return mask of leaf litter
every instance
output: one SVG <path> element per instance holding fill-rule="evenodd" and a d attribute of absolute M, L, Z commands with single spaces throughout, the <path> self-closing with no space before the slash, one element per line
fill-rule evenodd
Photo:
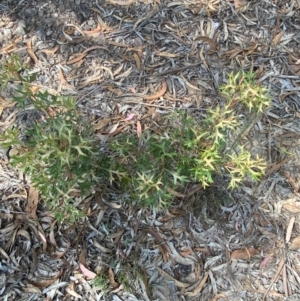
<path fill-rule="evenodd" d="M 1 60 L 9 53 L 18 53 L 32 66 L 38 66 L 43 74 L 34 84 L 41 89 L 73 95 L 78 101 L 78 107 L 95 120 L 94 129 L 104 137 L 133 129 L 139 137 L 144 129 L 158 121 L 160 115 L 176 110 L 187 110 L 196 117 L 203 118 L 205 111 L 221 100 L 217 89 L 231 70 L 256 70 L 257 80 L 271 87 L 273 105 L 245 136 L 253 152 L 265 156 L 269 166 L 265 179 L 257 186 L 249 181 L 241 190 L 226 194 L 227 199 L 233 198 L 237 201 L 212 209 L 218 186 L 205 193 L 197 185 L 189 187 L 185 193 L 177 196 L 179 205 L 165 213 L 148 210 L 135 211 L 129 206 L 121 202 L 122 197 L 112 190 L 105 198 L 97 191 L 94 201 L 89 203 L 88 227 L 83 227 L 84 221 L 76 227 L 57 224 L 52 215 L 46 211 L 30 184 L 24 183 L 20 174 L 9 167 L 7 154 L 1 151 L 0 256 L 1 260 L 0 285 L 0 297 L 12 300 L 77 300 L 271 300 L 287 298 L 295 301 L 300 292 L 299 245 L 300 230 L 299 223 L 300 202 L 298 193 L 299 171 L 299 80 L 299 1 L 284 2 L 276 1 L 251 2 L 241 1 L 146 1 L 85 1 L 89 14 L 82 11 L 81 1 L 46 1 L 40 6 L 21 6 L 22 2 L 14 1 L 0 6 Z M 14 103 L 9 102 L 11 88 L 1 92 L 0 121 L 4 128 L 15 122 Z M 103 270 L 106 274 L 110 285 L 109 297 L 93 288 L 90 279 Z M 30 35 L 16 33 L 19 21 L 29 14 L 25 29 Z M 35 36 L 36 23 L 45 28 L 46 36 L 45 42 Z M 85 267 L 76 256 L 85 249 Z"/>

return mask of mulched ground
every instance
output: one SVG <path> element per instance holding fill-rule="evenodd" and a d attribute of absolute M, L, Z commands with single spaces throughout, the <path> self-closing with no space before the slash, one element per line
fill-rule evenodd
<path fill-rule="evenodd" d="M 33 87 L 64 95 L 71 95 L 77 99 L 79 108 L 90 118 L 100 139 L 126 131 L 136 132 L 139 123 L 145 129 L 173 110 L 186 110 L 198 118 L 205 116 L 206 110 L 223 101 L 218 90 L 230 71 L 254 71 L 259 82 L 269 87 L 273 104 L 255 123 L 250 131 L 243 138 L 243 143 L 266 159 L 268 167 L 265 177 L 257 184 L 247 181 L 238 191 L 228 192 L 221 177 L 205 192 L 192 185 L 187 188 L 187 196 L 194 188 L 196 192 L 164 213 L 146 209 L 138 211 L 121 202 L 122 196 L 113 191 L 103 196 L 100 190 L 81 204 L 90 214 L 77 225 L 58 224 L 41 203 L 37 210 L 37 219 L 32 219 L 25 211 L 33 197 L 27 179 L 9 166 L 8 153 L 1 149 L 0 201 L 0 300 L 263 300 L 300 300 L 300 288 L 299 165 L 300 103 L 300 0 L 286 1 L 199 0 L 195 1 L 137 1 L 125 0 L 97 1 L 63 0 L 23 1 L 7 0 L 0 3 L 0 37 L 2 63 L 11 53 L 18 53 L 38 75 Z M 0 108 L 2 131 L 18 122 L 18 114 L 10 102 L 15 85 L 11 83 L 1 91 Z M 104 287 L 95 287 L 89 277 L 96 273 L 104 276 Z M 129 114 L 135 114 L 130 122 L 123 121 Z"/>

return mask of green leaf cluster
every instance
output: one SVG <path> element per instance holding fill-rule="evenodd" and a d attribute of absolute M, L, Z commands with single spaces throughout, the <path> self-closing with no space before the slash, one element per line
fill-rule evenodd
<path fill-rule="evenodd" d="M 248 108 L 250 112 L 254 110 L 256 112 L 262 112 L 266 108 L 270 106 L 271 100 L 269 93 L 267 88 L 256 82 L 255 78 L 255 74 L 251 72 L 247 73 L 243 71 L 235 74 L 230 72 L 227 84 L 223 85 L 220 89 L 223 95 L 229 102 L 231 106 L 239 102 L 243 104 Z"/>

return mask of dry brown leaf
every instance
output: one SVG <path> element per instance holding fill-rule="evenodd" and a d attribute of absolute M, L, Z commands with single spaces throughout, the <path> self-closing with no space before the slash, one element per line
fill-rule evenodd
<path fill-rule="evenodd" d="M 287 203 L 283 204 L 283 208 L 284 208 L 289 211 L 295 213 L 300 213 L 300 202 L 298 202 L 294 201 L 296 202 Z"/>
<path fill-rule="evenodd" d="M 229 299 L 225 296 L 227 295 L 221 294 L 217 294 L 213 299 L 212 301 L 216 301 L 221 298 L 224 298 L 228 300 Z"/>
<path fill-rule="evenodd" d="M 4 108 L 3 109 L 9 108 L 14 106 L 18 103 L 16 102 L 11 102 L 7 101 L 0 96 L 0 106 Z"/>
<path fill-rule="evenodd" d="M 199 285 L 197 285 L 197 286 L 194 290 L 190 292 L 186 292 L 185 294 L 186 296 L 190 296 L 191 297 L 196 296 L 200 293 L 206 282 L 208 278 L 209 274 L 207 273 L 206 273 L 203 278 L 199 283 Z"/>
<path fill-rule="evenodd" d="M 75 290 L 69 287 L 67 287 L 66 290 L 67 293 L 72 296 L 79 299 L 82 299 L 82 296 L 81 296 L 77 293 L 74 291 Z M 67 297 L 66 295 L 65 297 Z"/>
<path fill-rule="evenodd" d="M 71 246 L 71 244 L 69 241 L 67 242 L 68 244 L 65 250 L 66 251 L 64 251 L 60 253 L 55 253 L 57 254 L 55 258 L 55 259 L 59 259 L 63 257 L 67 252 Z"/>
<path fill-rule="evenodd" d="M 137 137 L 140 138 L 142 134 L 142 126 L 140 122 L 141 121 L 137 121 Z"/>
<path fill-rule="evenodd" d="M 33 85 L 29 87 L 29 89 L 32 93 L 34 96 L 41 88 L 42 87 L 35 85 Z"/>
<path fill-rule="evenodd" d="M 85 276 L 89 279 L 94 279 L 97 275 L 93 272 L 88 269 L 82 264 L 80 262 L 79 267 L 80 265 L 80 269 Z"/>
<path fill-rule="evenodd" d="M 137 53 L 134 53 L 133 55 L 136 63 L 137 69 L 141 69 L 141 62 L 139 57 Z"/>
<path fill-rule="evenodd" d="M 104 86 L 107 90 L 113 93 L 118 96 L 121 96 L 123 93 L 121 90 L 113 88 L 112 86 L 108 85 L 109 86 Z"/>
<path fill-rule="evenodd" d="M 167 85 L 166 81 L 163 81 L 159 90 L 155 93 L 151 95 L 142 97 L 144 98 L 144 99 L 149 101 L 154 100 L 164 95 L 167 90 Z"/>
<path fill-rule="evenodd" d="M 122 290 L 124 289 L 124 285 L 122 284 L 120 284 L 119 287 L 111 291 L 111 293 L 117 293 Z"/>
<path fill-rule="evenodd" d="M 28 196 L 27 203 L 25 210 L 25 211 L 27 214 L 28 218 L 37 219 L 36 212 L 39 201 L 39 191 L 33 186 L 31 186 L 29 190 Z"/>
<path fill-rule="evenodd" d="M 124 6 L 128 6 L 134 3 L 136 1 L 134 0 L 109 0 L 110 3 L 114 5 Z"/>
<path fill-rule="evenodd" d="M 58 279 L 54 278 L 56 279 L 51 278 L 51 279 L 36 281 L 32 281 L 27 279 L 28 282 L 37 287 L 42 288 L 47 287 L 53 283 Z"/>
<path fill-rule="evenodd" d="M 289 158 L 287 158 L 283 160 L 278 163 L 271 163 L 269 164 L 265 173 L 265 175 L 270 175 L 275 172 L 276 172 L 286 163 L 292 159 Z"/>
<path fill-rule="evenodd" d="M 199 56 L 203 63 L 207 70 L 208 69 L 209 69 L 208 65 L 204 56 L 204 46 L 202 46 L 200 52 L 199 51 Z"/>
<path fill-rule="evenodd" d="M 161 52 L 154 50 L 154 53 L 158 56 L 164 57 L 175 58 L 180 57 L 180 55 L 178 54 L 171 53 L 165 52 Z"/>
<path fill-rule="evenodd" d="M 58 73 L 60 81 L 60 85 L 59 86 L 58 91 L 61 91 L 62 85 L 64 85 L 70 89 L 73 90 L 75 90 L 75 88 L 66 81 L 68 80 L 66 80 L 60 67 L 58 65 L 58 72 L 60 73 Z"/>
<path fill-rule="evenodd" d="M 27 45 L 27 51 L 30 57 L 34 60 L 35 64 L 39 64 L 39 61 L 34 52 L 32 49 L 31 45 L 32 41 L 32 38 L 30 38 L 27 42 L 26 47 Z"/>
<path fill-rule="evenodd" d="M 39 231 L 38 232 L 38 233 L 43 243 L 46 244 L 47 242 L 46 238 L 45 238 L 44 234 Z"/>
<path fill-rule="evenodd" d="M 291 217 L 289 224 L 287 228 L 286 235 L 286 243 L 288 243 L 289 242 L 291 237 L 292 231 L 294 225 L 295 219 L 294 215 L 293 217 Z"/>
<path fill-rule="evenodd" d="M 40 52 L 42 52 L 51 55 L 49 56 L 53 56 L 60 48 L 60 45 L 56 45 L 54 48 L 50 49 L 41 49 Z"/>
<path fill-rule="evenodd" d="M 216 41 L 215 41 L 212 39 L 208 37 L 204 36 L 199 36 L 194 40 L 197 41 L 202 41 L 208 44 L 209 44 L 210 47 L 210 51 L 214 50 L 213 51 L 217 50 L 217 46 Z"/>
<path fill-rule="evenodd" d="M 161 253 L 163 258 L 163 262 L 166 263 L 168 262 L 169 255 L 164 248 L 160 245 L 152 245 L 157 248 L 158 248 L 158 249 Z"/>
<path fill-rule="evenodd" d="M 110 269 L 109 267 L 108 276 L 110 284 L 114 289 L 118 287 L 120 285 L 115 281 L 114 277 L 114 273 L 111 267 Z"/>
<path fill-rule="evenodd" d="M 271 254 L 269 255 L 265 258 L 264 258 L 260 264 L 259 269 L 261 274 L 263 268 L 264 268 L 267 263 L 272 259 L 273 255 L 274 254 Z"/>
<path fill-rule="evenodd" d="M 54 226 L 56 222 L 56 221 L 51 225 L 50 230 L 49 239 L 51 244 L 55 246 L 57 246 L 56 240 L 55 239 L 54 230 Z"/>
<path fill-rule="evenodd" d="M 178 253 L 182 256 L 185 257 L 191 254 L 192 254 L 193 250 L 192 252 L 192 249 L 188 248 L 189 249 L 186 249 Z"/>
<path fill-rule="evenodd" d="M 22 291 L 26 293 L 41 294 L 41 290 L 37 287 L 31 284 L 27 283 L 25 287 L 22 288 Z"/>
<path fill-rule="evenodd" d="M 129 76 L 133 70 L 133 69 L 132 65 L 131 67 L 121 74 L 117 76 L 116 75 L 116 79 L 119 79 L 124 78 Z"/>
<path fill-rule="evenodd" d="M 193 91 L 193 90 L 196 91 L 201 91 L 201 89 L 200 89 L 194 85 L 188 82 L 183 75 L 181 71 L 180 74 L 180 76 L 184 82 L 187 86 L 189 88 Z"/>
<path fill-rule="evenodd" d="M 298 185 L 294 179 L 291 175 L 287 170 L 284 170 L 284 174 L 289 183 L 293 188 L 295 193 L 297 193 L 299 189 Z"/>
<path fill-rule="evenodd" d="M 0 247 L 0 255 L 1 253 L 3 257 L 5 257 L 9 262 L 10 260 L 10 258 L 6 252 Z"/>
<path fill-rule="evenodd" d="M 259 252 L 259 251 L 251 247 L 243 249 L 233 251 L 231 254 L 230 258 L 232 261 L 232 259 L 236 260 L 241 259 L 248 259 L 253 256 L 258 254 Z"/>
<path fill-rule="evenodd" d="M 166 190 L 173 195 L 180 198 L 184 198 L 187 196 L 185 195 L 180 193 L 174 190 L 169 187 L 166 187 Z"/>
<path fill-rule="evenodd" d="M 97 27 L 95 28 L 97 29 L 89 30 L 85 31 L 85 30 L 83 31 L 86 35 L 94 37 L 96 37 L 101 33 L 103 29 L 101 25 L 101 24 L 98 23 Z"/>
<path fill-rule="evenodd" d="M 15 51 L 16 49 L 17 51 L 17 47 L 15 43 L 13 43 L 3 48 L 2 49 L 1 51 L 8 54 Z"/>
<path fill-rule="evenodd" d="M 242 8 L 247 5 L 246 3 L 240 0 L 233 0 L 235 8 L 237 9 Z"/>
<path fill-rule="evenodd" d="M 274 46 L 279 44 L 281 39 L 283 36 L 285 32 L 283 29 L 282 31 L 277 34 L 276 35 L 273 39 L 272 42 L 273 46 Z"/>
<path fill-rule="evenodd" d="M 26 238 L 30 241 L 30 236 L 29 232 L 23 229 L 21 229 L 17 232 L 17 236 L 21 235 L 22 236 Z"/>
<path fill-rule="evenodd" d="M 292 250 L 295 250 L 300 249 L 300 236 L 298 236 L 293 239 L 289 248 Z"/>
<path fill-rule="evenodd" d="M 296 74 L 300 76 L 300 64 L 299 63 L 297 64 L 292 64 L 291 67 L 292 69 Z"/>
<path fill-rule="evenodd" d="M 96 49 L 102 49 L 108 51 L 110 50 L 106 47 L 102 46 L 94 46 L 92 47 L 91 47 L 87 49 L 82 53 L 78 55 L 78 56 L 73 59 L 70 60 L 65 63 L 68 65 L 70 65 L 75 63 L 83 59 L 88 53 L 89 52 Z"/>
<path fill-rule="evenodd" d="M 202 185 L 200 184 L 197 185 L 191 189 L 187 195 L 188 199 L 190 197 L 198 191 L 202 189 Z"/>
<path fill-rule="evenodd" d="M 121 121 L 131 121 L 135 115 L 135 113 L 130 113 L 126 118 Z"/>
<path fill-rule="evenodd" d="M 113 41 L 107 41 L 108 44 L 119 47 L 123 47 L 127 48 L 130 46 L 126 44 Z"/>
<path fill-rule="evenodd" d="M 82 265 L 86 266 L 84 265 L 87 265 L 86 258 L 86 249 L 83 247 L 80 252 L 79 257 L 79 261 Z"/>
<path fill-rule="evenodd" d="M 237 48 L 239 49 L 234 49 L 224 52 L 223 56 L 224 55 L 225 56 L 229 56 L 228 59 L 230 60 L 235 57 L 239 54 L 243 52 L 244 51 L 246 50 L 244 49 L 243 49 Z"/>
<path fill-rule="evenodd" d="M 27 279 L 27 281 L 33 285 L 34 285 L 39 288 L 42 288 L 47 287 L 53 283 L 62 275 L 63 271 L 63 269 L 61 269 L 57 274 L 57 275 L 52 276 L 51 279 L 35 280 L 31 280 Z"/>
<path fill-rule="evenodd" d="M 282 271 L 283 267 L 285 264 L 285 258 L 283 255 L 278 265 L 278 267 L 275 274 L 273 275 L 272 279 L 272 283 L 275 282 L 277 282 Z"/>
<path fill-rule="evenodd" d="M 150 228 L 146 230 L 149 234 L 151 234 L 164 249 L 166 253 L 171 253 L 171 251 L 169 247 L 166 243 L 164 239 L 162 238 L 158 232 L 153 229 Z"/>
<path fill-rule="evenodd" d="M 119 125 L 119 121 L 118 123 L 113 125 L 109 128 L 109 132 L 107 133 L 111 134 L 115 133 Z"/>
<path fill-rule="evenodd" d="M 89 53 L 85 52 L 81 54 L 77 56 L 77 57 L 66 62 L 66 65 L 70 65 L 82 60 L 82 59 Z"/>
<path fill-rule="evenodd" d="M 188 288 L 186 287 L 190 286 L 190 284 L 181 282 L 177 280 L 171 276 L 166 272 L 162 270 L 162 269 L 157 266 L 156 267 L 156 268 L 161 275 L 162 276 L 166 279 L 170 281 L 173 281 L 176 286 L 183 288 Z"/>
<path fill-rule="evenodd" d="M 112 253 L 112 249 L 107 248 L 102 246 L 99 242 L 96 241 L 98 240 L 93 240 L 93 245 L 97 248 L 101 250 L 99 251 L 110 254 Z M 121 238 L 121 235 L 120 236 Z"/>
<path fill-rule="evenodd" d="M 100 130 L 104 129 L 111 120 L 110 118 L 106 118 L 99 120 L 94 126 L 94 130 Z"/>

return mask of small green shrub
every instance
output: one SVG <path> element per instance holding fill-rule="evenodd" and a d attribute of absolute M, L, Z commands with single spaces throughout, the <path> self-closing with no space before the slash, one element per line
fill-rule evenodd
<path fill-rule="evenodd" d="M 11 163 L 30 176 L 32 182 L 41 193 L 42 198 L 60 220 L 67 218 L 72 221 L 83 215 L 78 208 L 73 195 L 87 196 L 94 189 L 102 176 L 119 185 L 120 189 L 128 192 L 128 199 L 140 206 L 161 207 L 166 209 L 175 197 L 180 197 L 185 185 L 189 182 L 200 182 L 204 188 L 213 183 L 215 174 L 227 172 L 230 176 L 229 188 L 235 188 L 247 175 L 256 181 L 263 173 L 266 164 L 259 158 L 253 159 L 243 146 L 238 146 L 239 138 L 233 144 L 227 141 L 229 131 L 240 131 L 239 139 L 244 130 L 239 129 L 239 120 L 234 108 L 239 105 L 250 112 L 249 119 L 254 118 L 269 105 L 270 99 L 266 88 L 257 84 L 252 73 L 230 74 L 227 83 L 220 88 L 225 100 L 225 104 L 210 110 L 205 120 L 198 122 L 185 112 L 173 113 L 166 117 L 160 128 L 155 130 L 145 130 L 140 139 L 129 133 L 122 134 L 112 138 L 108 145 L 108 156 L 104 156 L 100 151 L 91 126 L 80 114 L 73 98 L 52 95 L 45 91 L 32 92 L 30 82 L 34 77 L 18 57 L 12 56 L 0 71 L 0 82 L 3 86 L 14 79 L 19 86 L 13 98 L 22 110 L 35 110 L 40 117 L 21 131 L 17 128 L 9 129 L 0 138 L 3 147 L 16 147 L 18 154 L 12 157 Z"/>

